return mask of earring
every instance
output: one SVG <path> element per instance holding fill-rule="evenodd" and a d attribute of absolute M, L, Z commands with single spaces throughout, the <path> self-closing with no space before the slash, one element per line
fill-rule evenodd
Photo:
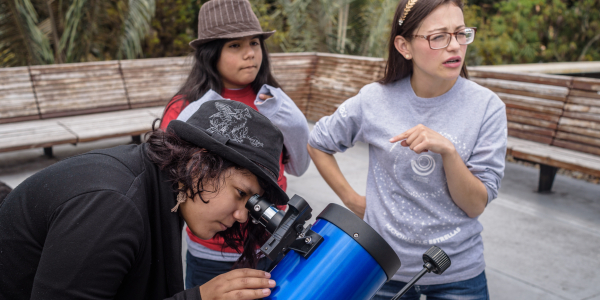
<path fill-rule="evenodd" d="M 177 196 L 177 204 L 171 210 L 171 212 L 177 212 L 179 205 L 187 200 L 187 196 L 185 192 L 182 191 L 181 190 Z"/>

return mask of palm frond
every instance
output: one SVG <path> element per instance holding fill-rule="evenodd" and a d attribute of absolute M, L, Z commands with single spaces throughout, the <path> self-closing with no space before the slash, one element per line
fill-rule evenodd
<path fill-rule="evenodd" d="M 129 0 L 128 10 L 126 15 L 122 34 L 117 54 L 117 58 L 120 59 L 124 58 L 131 59 L 138 57 L 142 52 L 142 42 L 150 30 L 150 23 L 155 11 L 155 0 Z"/>
<path fill-rule="evenodd" d="M 93 25 L 90 15 L 92 15 L 99 1 L 83 0 L 73 0 L 69 6 L 65 18 L 66 19 L 63 32 L 60 41 L 59 48 L 62 53 L 66 50 L 65 54 L 66 62 L 79 62 L 87 53 L 87 49 L 89 49 L 89 41 L 94 34 Z"/>
<path fill-rule="evenodd" d="M 0 2 L 0 66 L 11 66 L 33 64 L 46 64 L 54 62 L 53 55 L 49 41 L 38 27 L 38 19 L 37 14 L 32 4 L 29 0 L 4 0 Z"/>

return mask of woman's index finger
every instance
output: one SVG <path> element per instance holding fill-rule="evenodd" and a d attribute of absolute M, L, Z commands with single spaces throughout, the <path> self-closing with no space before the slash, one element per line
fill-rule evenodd
<path fill-rule="evenodd" d="M 400 134 L 393 137 L 389 140 L 392 143 L 394 143 L 408 138 L 412 132 L 413 130 L 414 132 L 414 127 Z"/>

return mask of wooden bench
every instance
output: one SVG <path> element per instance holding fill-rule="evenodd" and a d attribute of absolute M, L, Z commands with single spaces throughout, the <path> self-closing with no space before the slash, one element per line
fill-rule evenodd
<path fill-rule="evenodd" d="M 161 116 L 164 105 L 168 99 L 162 99 L 162 106 L 157 106 L 159 101 L 148 101 L 146 105 L 138 105 L 144 101 L 135 102 L 139 108 L 135 109 L 128 96 L 119 60 L 106 62 L 65 64 L 2 69 L 0 73 L 0 91 L 4 91 L 0 96 L 0 152 L 42 147 L 46 155 L 52 156 L 52 146 L 60 144 L 86 142 L 105 138 L 131 135 L 134 141 L 139 142 L 141 134 L 150 130 L 153 120 Z M 157 78 L 149 78 L 148 81 L 156 82 Z"/>
<path fill-rule="evenodd" d="M 525 73 L 516 73 L 493 71 L 483 68 L 471 68 L 470 73 L 474 81 L 493 90 L 506 103 L 509 134 L 507 154 L 519 159 L 540 164 L 540 173 L 538 187 L 538 192 L 550 192 L 558 167 L 600 177 L 600 93 L 600 80 L 567 76 Z"/>
<path fill-rule="evenodd" d="M 52 156 L 52 146 L 69 143 L 73 144 L 120 136 L 132 136 L 133 142 L 141 142 L 141 134 L 151 130 L 153 121 L 161 117 L 165 105 L 179 89 L 189 74 L 193 60 L 190 56 L 170 58 L 145 59 L 36 66 L 0 69 L 0 152 L 32 148 L 44 148 L 45 155 Z M 288 55 L 274 54 L 272 61 L 273 74 L 286 91 L 296 102 L 299 107 L 307 108 L 310 92 L 310 79 L 315 70 L 316 53 L 299 53 Z"/>

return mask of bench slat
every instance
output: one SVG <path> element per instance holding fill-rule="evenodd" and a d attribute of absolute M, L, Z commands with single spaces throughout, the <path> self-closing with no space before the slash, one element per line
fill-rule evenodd
<path fill-rule="evenodd" d="M 569 111 L 565 111 L 563 114 L 564 117 L 568 118 L 591 121 L 600 122 L 600 114 L 588 113 L 573 112 Z"/>
<path fill-rule="evenodd" d="M 550 85 L 566 87 L 570 87 L 573 77 L 569 76 L 553 75 L 537 73 L 533 74 L 527 73 L 521 73 L 501 72 L 495 71 L 479 70 L 480 67 L 473 67 L 468 69 L 469 74 L 471 77 L 490 78 L 501 79 L 522 82 L 536 83 Z"/>
<path fill-rule="evenodd" d="M 588 128 L 595 130 L 600 130 L 600 123 L 589 121 L 574 119 L 565 117 L 561 117 L 560 121 L 559 119 L 559 124 L 563 125 L 567 125 L 579 127 Z"/>
<path fill-rule="evenodd" d="M 557 139 L 555 139 L 552 144 L 552 145 L 568 149 L 574 150 L 580 152 L 587 153 L 600 156 L 600 148 L 596 146 L 592 146 L 575 142 L 573 141 L 569 141 Z"/>
<path fill-rule="evenodd" d="M 508 121 L 507 125 L 508 129 L 512 129 L 525 132 L 530 132 L 534 134 L 538 134 L 540 135 L 552 137 L 555 135 L 555 131 L 551 129 L 540 127 L 523 124 Z"/>
<path fill-rule="evenodd" d="M 582 135 L 600 138 L 600 130 L 594 130 L 589 128 L 585 128 L 573 126 L 565 125 L 560 124 L 558 128 L 559 131 L 575 133 Z"/>
<path fill-rule="evenodd" d="M 573 88 L 578 89 L 584 90 L 595 91 L 600 92 L 600 79 L 592 78 L 591 78 L 574 77 L 573 82 Z"/>
<path fill-rule="evenodd" d="M 570 103 L 576 104 L 587 105 L 593 106 L 600 107 L 600 97 L 599 99 L 584 97 L 569 96 L 567 102 Z"/>
<path fill-rule="evenodd" d="M 600 139 L 595 138 L 572 133 L 558 131 L 557 133 L 556 131 L 556 138 L 568 141 L 572 141 L 587 145 L 599 147 L 598 148 L 600 154 Z"/>
<path fill-rule="evenodd" d="M 513 156 L 520 159 L 567 169 L 579 171 L 596 176 L 600 176 L 600 156 L 588 154 L 557 147 L 520 139 L 512 137 L 508 137 L 507 146 Z"/>
<path fill-rule="evenodd" d="M 565 107 L 565 111 L 574 112 L 580 112 L 596 114 L 600 114 L 600 106 L 577 105 L 575 104 L 566 104 Z"/>
<path fill-rule="evenodd" d="M 507 108 L 506 110 L 507 114 L 526 117 L 536 119 L 542 120 L 554 123 L 558 123 L 560 116 L 556 115 L 547 114 L 525 110 L 514 108 Z"/>
<path fill-rule="evenodd" d="M 91 115 L 60 118 L 54 120 L 60 124 L 67 128 L 77 136 L 79 142 L 85 142 L 104 138 L 128 135 L 138 135 L 146 132 L 151 131 L 152 121 L 157 117 L 151 114 L 149 110 L 145 109 L 135 109 L 115 112 L 95 114 Z"/>
<path fill-rule="evenodd" d="M 58 144 L 73 143 L 77 143 L 77 137 L 55 121 L 53 120 L 37 120 L 7 124 L 0 125 L 0 152 L 4 152 L 25 149 L 41 147 L 47 147 Z"/>
<path fill-rule="evenodd" d="M 600 99 L 600 92 L 587 91 L 585 90 L 571 89 L 570 92 L 569 96 L 584 97 L 589 98 Z"/>
<path fill-rule="evenodd" d="M 521 139 L 526 140 L 532 141 L 544 144 L 549 145 L 552 143 L 553 137 L 549 136 L 545 136 L 525 131 L 509 128 L 507 129 L 509 137 L 516 137 Z"/>

